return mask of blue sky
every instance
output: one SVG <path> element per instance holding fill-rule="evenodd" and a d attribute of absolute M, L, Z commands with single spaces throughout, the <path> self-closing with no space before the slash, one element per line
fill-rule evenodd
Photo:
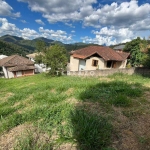
<path fill-rule="evenodd" d="M 51 39 L 60 41 L 64 43 L 73 43 L 78 42 L 93 43 L 103 45 L 109 45 L 116 44 L 129 41 L 139 36 L 139 37 L 148 39 L 150 35 L 150 0 L 106 0 L 66 0 L 68 1 L 62 0 L 0 0 L 0 36 L 7 34 L 14 35 L 22 37 L 26 39 L 33 39 L 39 37 L 43 37 Z"/>

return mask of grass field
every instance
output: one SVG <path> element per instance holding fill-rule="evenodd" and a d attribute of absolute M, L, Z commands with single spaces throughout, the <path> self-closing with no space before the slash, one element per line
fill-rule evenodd
<path fill-rule="evenodd" d="M 66 76 L 58 77 L 50 77 L 43 74 L 15 79 L 0 79 L 0 148 L 3 150 L 11 149 L 18 150 L 51 150 L 55 149 L 60 150 L 109 150 L 150 150 L 150 78 L 137 75 L 129 76 L 130 75 L 117 74 L 107 77 L 88 78 L 82 77 L 70 77 Z"/>

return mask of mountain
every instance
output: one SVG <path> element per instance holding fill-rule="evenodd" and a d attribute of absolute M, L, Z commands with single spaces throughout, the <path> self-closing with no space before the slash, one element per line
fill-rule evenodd
<path fill-rule="evenodd" d="M 0 55 L 3 55 L 1 54 L 9 56 L 15 54 L 16 54 L 20 55 L 25 56 L 30 53 L 31 53 L 33 52 L 28 49 L 22 47 L 15 44 L 3 41 L 0 40 Z"/>
<path fill-rule="evenodd" d="M 40 41 L 38 40 L 43 41 L 46 43 L 51 43 L 55 41 L 53 40 L 42 37 L 38 37 L 40 38 L 33 39 L 33 41 Z"/>
<path fill-rule="evenodd" d="M 15 36 L 5 35 L 1 37 L 0 36 L 0 40 L 7 42 L 8 42 L 14 43 L 18 41 L 25 40 L 23 38 Z"/>
<path fill-rule="evenodd" d="M 23 55 L 30 53 L 33 53 L 36 49 L 36 42 L 40 40 L 40 41 L 44 41 L 47 47 L 48 46 L 56 44 L 59 44 L 64 46 L 69 53 L 71 50 L 75 50 L 86 47 L 92 45 L 98 45 L 96 44 L 89 44 L 80 42 L 78 43 L 69 44 L 65 44 L 59 41 L 51 40 L 53 39 L 48 39 L 43 37 L 39 37 L 32 40 L 28 40 L 24 39 L 21 37 L 14 36 L 10 35 L 5 35 L 1 37 L 0 38 L 0 43 L 1 45 L 0 50 L 0 54 L 10 55 L 16 53 Z M 9 46 L 9 51 L 8 49 Z"/>

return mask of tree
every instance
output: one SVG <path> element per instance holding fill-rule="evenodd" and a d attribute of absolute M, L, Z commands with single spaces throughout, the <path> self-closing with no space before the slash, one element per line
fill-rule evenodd
<path fill-rule="evenodd" d="M 146 56 L 145 57 L 143 65 L 146 67 L 150 68 L 150 48 L 148 48 L 148 51 Z"/>
<path fill-rule="evenodd" d="M 44 54 L 44 62 L 47 66 L 51 68 L 52 69 L 48 72 L 52 75 L 56 75 L 57 73 L 57 71 L 64 71 L 67 65 L 67 53 L 66 49 L 62 46 L 58 45 L 52 45 L 54 46 L 50 46 L 50 48 L 46 49 L 45 53 Z"/>
<path fill-rule="evenodd" d="M 44 41 L 42 41 L 38 40 L 36 43 L 36 47 L 37 55 L 35 57 L 35 61 L 38 65 L 39 64 L 43 62 L 43 53 L 44 53 L 46 49 L 46 45 Z"/>
<path fill-rule="evenodd" d="M 144 53 L 147 47 L 147 41 L 145 39 L 143 40 L 138 37 L 137 39 L 132 40 L 132 41 L 127 43 L 125 46 L 124 51 L 129 52 L 130 52 L 130 57 L 131 55 L 130 60 L 131 67 L 132 66 L 139 66 L 144 63 L 143 62 L 143 61 L 145 57 L 145 53 Z"/>
<path fill-rule="evenodd" d="M 39 52 L 43 52 L 46 48 L 46 43 L 44 41 L 38 40 L 36 43 L 36 51 Z"/>

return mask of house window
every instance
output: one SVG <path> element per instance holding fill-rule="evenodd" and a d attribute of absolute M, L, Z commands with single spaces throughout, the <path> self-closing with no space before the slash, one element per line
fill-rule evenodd
<path fill-rule="evenodd" d="M 107 61 L 107 68 L 111 68 L 112 64 L 112 61 Z"/>
<path fill-rule="evenodd" d="M 92 60 L 92 66 L 93 66 L 97 67 L 98 65 L 98 60 Z"/>

